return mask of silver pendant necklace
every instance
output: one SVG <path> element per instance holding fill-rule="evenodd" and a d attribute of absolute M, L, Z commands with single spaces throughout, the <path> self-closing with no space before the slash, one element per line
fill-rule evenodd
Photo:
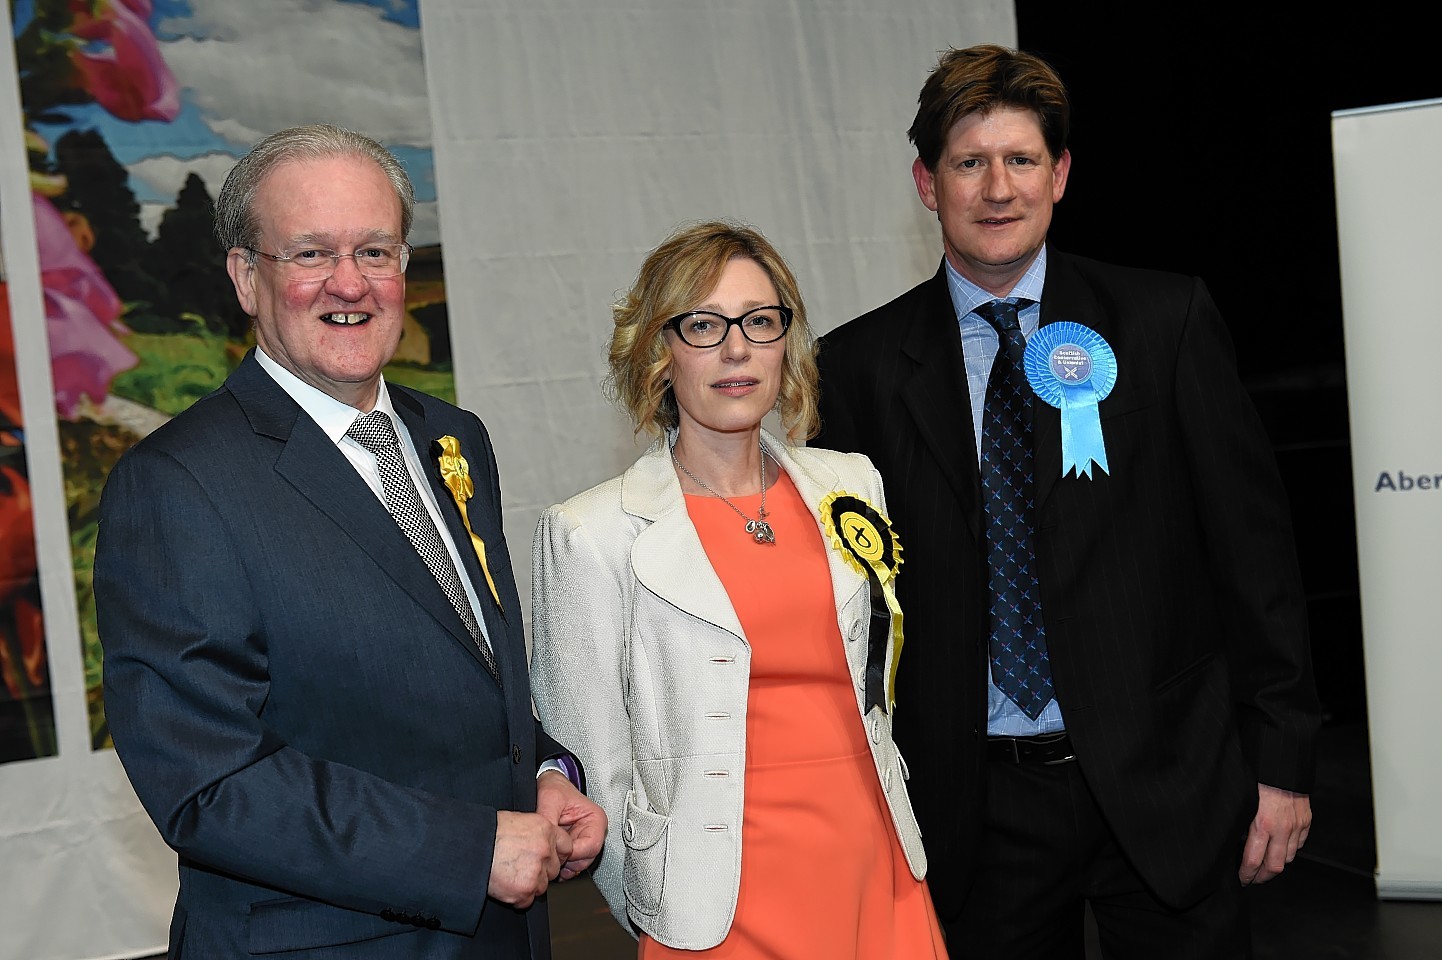
<path fill-rule="evenodd" d="M 713 490 L 682 464 L 677 457 L 674 450 L 674 443 L 669 446 L 670 455 L 676 467 L 709 495 L 722 501 L 746 521 L 745 531 L 757 544 L 775 544 L 775 536 L 771 526 L 766 519 L 768 515 L 766 510 L 767 472 L 766 461 L 769 454 L 762 442 L 758 441 L 761 455 L 761 503 L 757 518 L 751 518 L 728 499 Z"/>

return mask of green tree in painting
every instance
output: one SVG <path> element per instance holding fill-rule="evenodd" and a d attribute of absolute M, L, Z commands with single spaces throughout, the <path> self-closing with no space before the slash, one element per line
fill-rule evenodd
<path fill-rule="evenodd" d="M 149 327 L 146 316 L 163 295 L 163 286 L 144 268 L 150 241 L 140 221 L 140 207 L 129 185 L 129 172 L 116 160 L 102 136 L 96 130 L 68 131 L 55 144 L 55 167 L 66 179 L 67 191 L 55 201 L 58 208 L 83 214 L 93 234 L 90 256 L 128 306 L 126 321 L 134 330 Z"/>
<path fill-rule="evenodd" d="M 225 270 L 225 256 L 212 236 L 213 201 L 202 179 L 192 171 L 177 195 L 174 206 L 163 214 L 156 237 L 148 252 L 148 272 L 160 280 L 164 290 L 157 312 L 166 317 L 182 321 L 181 326 L 188 328 L 199 322 L 211 332 L 243 340 L 250 322 L 240 309 Z"/>

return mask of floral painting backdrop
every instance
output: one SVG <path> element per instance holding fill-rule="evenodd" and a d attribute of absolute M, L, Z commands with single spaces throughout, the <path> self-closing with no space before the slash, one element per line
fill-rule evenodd
<path fill-rule="evenodd" d="M 415 0 L 10 0 L 63 471 L 92 746 L 108 747 L 91 578 L 99 496 L 109 469 L 128 447 L 221 383 L 253 343 L 247 318 L 239 311 L 211 227 L 212 200 L 233 163 L 257 138 L 286 126 L 327 121 L 360 130 L 388 144 L 408 168 L 419 199 L 412 241 L 417 248 L 407 275 L 407 332 L 386 378 L 454 400 L 448 320 L 437 222 L 428 102 Z M 20 423 L 7 316 L 0 339 L 0 696 L 15 707 L 0 706 L 0 761 L 45 755 L 55 750 Z"/>

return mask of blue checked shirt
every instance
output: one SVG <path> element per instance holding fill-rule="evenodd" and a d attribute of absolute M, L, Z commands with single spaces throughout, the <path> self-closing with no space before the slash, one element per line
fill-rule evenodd
<path fill-rule="evenodd" d="M 974 432 L 973 452 L 979 467 L 983 410 L 987 383 L 999 344 L 999 336 L 992 326 L 972 311 L 977 307 L 997 298 L 960 275 L 947 259 L 945 265 L 949 291 L 958 320 L 966 371 Z M 1053 699 L 1034 722 L 996 687 L 988 670 L 988 735 L 1033 736 L 1063 731 L 1065 726 L 1058 701 Z M 1017 312 L 1023 337 L 1029 338 L 1039 328 L 1041 296 L 1046 273 L 1046 250 L 1044 246 L 1027 271 L 1004 300 L 1024 299 L 1031 302 Z"/>

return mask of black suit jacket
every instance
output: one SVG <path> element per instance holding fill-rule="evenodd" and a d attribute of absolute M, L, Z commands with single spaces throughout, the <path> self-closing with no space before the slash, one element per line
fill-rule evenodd
<path fill-rule="evenodd" d="M 1223 863 L 1237 864 L 1260 783 L 1308 791 L 1318 710 L 1310 670 L 1303 595 L 1285 498 L 1265 433 L 1237 376 L 1229 336 L 1204 286 L 1196 279 L 1102 264 L 1049 249 L 1040 323 L 1073 320 L 1101 333 L 1116 353 L 1120 375 L 1099 409 L 1111 472 L 1062 478 L 1059 411 L 1035 403 L 1036 549 L 1053 682 L 1083 773 L 1130 860 L 1161 899 L 1178 906 L 1200 899 Z M 932 863 L 931 888 L 942 916 L 955 916 L 967 891 L 987 769 L 984 757 L 988 624 L 984 535 L 975 444 L 958 327 L 943 268 L 931 280 L 825 336 L 822 342 L 822 445 L 867 453 L 882 473 L 905 560 L 898 586 L 908 637 L 899 672 L 895 735 L 913 770 L 911 791 Z"/>
<path fill-rule="evenodd" d="M 520 610 L 502 528 L 496 466 L 485 430 L 475 416 L 432 398 L 391 384 L 392 403 L 427 463 L 434 439 L 457 436 L 476 485 L 468 516 L 484 542 L 505 614 L 492 601 L 453 500 L 434 469 L 429 480 L 480 600 L 480 611 L 503 677 L 498 686 L 449 601 L 382 504 L 317 424 L 248 356 L 222 387 L 130 450 L 112 471 L 104 493 L 95 571 L 107 714 L 117 751 L 144 806 L 180 859 L 180 889 L 171 933 L 170 956 L 211 959 L 281 952 L 287 957 L 406 958 L 549 958 L 544 902 L 524 914 L 485 897 L 498 810 L 535 810 L 537 759 L 560 751 L 533 721 Z"/>

